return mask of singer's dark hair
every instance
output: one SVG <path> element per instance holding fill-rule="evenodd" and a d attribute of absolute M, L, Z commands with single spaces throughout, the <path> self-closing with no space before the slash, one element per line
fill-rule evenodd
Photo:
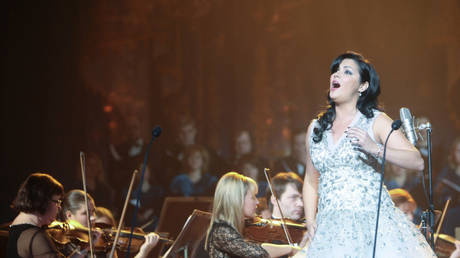
<path fill-rule="evenodd" d="M 381 110 L 378 106 L 378 97 L 380 93 L 380 81 L 379 76 L 371 63 L 360 54 L 352 51 L 347 51 L 347 52 L 338 56 L 332 63 L 330 67 L 331 74 L 335 73 L 338 69 L 341 62 L 345 59 L 351 59 L 355 61 L 359 68 L 360 79 L 360 83 L 368 82 L 369 85 L 367 89 L 362 93 L 357 102 L 357 109 L 368 118 L 372 118 L 374 116 L 373 109 Z M 322 140 L 324 131 L 328 130 L 331 128 L 336 116 L 335 104 L 331 99 L 328 91 L 328 104 L 327 109 L 318 115 L 318 119 L 319 127 L 315 127 L 313 131 L 314 135 L 313 140 L 316 144 Z"/>

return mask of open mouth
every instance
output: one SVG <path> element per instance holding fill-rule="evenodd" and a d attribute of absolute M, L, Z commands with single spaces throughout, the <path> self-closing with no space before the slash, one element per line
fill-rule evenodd
<path fill-rule="evenodd" d="M 332 88 L 336 89 L 340 87 L 340 83 L 336 81 L 333 81 L 332 84 Z"/>

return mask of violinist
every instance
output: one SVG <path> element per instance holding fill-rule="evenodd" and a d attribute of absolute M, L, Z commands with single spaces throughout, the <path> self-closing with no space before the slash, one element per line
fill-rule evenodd
<path fill-rule="evenodd" d="M 253 218 L 258 202 L 256 195 L 258 190 L 256 182 L 250 178 L 234 172 L 227 172 L 219 181 L 216 188 L 213 203 L 211 219 L 206 238 L 205 248 L 211 258 L 244 257 L 278 257 L 284 255 L 290 255 L 296 252 L 298 248 L 288 245 L 280 245 L 265 243 L 254 243 L 244 240 L 242 235 L 245 218 Z"/>
<path fill-rule="evenodd" d="M 114 217 L 111 211 L 108 209 L 104 207 L 99 207 L 101 206 L 97 207 L 96 206 L 95 214 L 96 212 L 96 217 L 95 221 L 96 225 L 101 224 L 103 224 L 112 227 L 116 227 L 117 225 Z"/>
<path fill-rule="evenodd" d="M 276 203 L 275 197 L 269 191 L 267 194 L 268 205 L 270 210 L 272 214 L 272 219 L 281 219 L 282 215 L 283 215 L 285 219 L 288 219 L 293 221 L 302 223 L 304 218 L 304 208 L 302 194 L 303 181 L 296 173 L 292 172 L 281 172 L 274 176 L 271 181 L 273 190 L 275 194 L 279 199 L 278 201 L 281 209 L 281 213 Z"/>
<path fill-rule="evenodd" d="M 75 221 L 86 227 L 88 226 L 87 219 L 87 214 L 85 204 L 84 192 L 80 190 L 71 190 L 65 194 L 63 200 L 63 204 L 62 208 L 60 212 L 60 219 L 63 221 Z M 137 258 L 148 257 L 148 254 L 158 242 L 158 235 L 154 233 L 150 233 L 145 236 L 145 240 L 144 244 L 140 247 L 139 252 L 135 257 Z M 88 194 L 88 198 L 90 218 L 91 223 L 94 228 L 96 220 L 95 207 L 95 203 L 92 197 Z M 102 257 L 108 256 L 110 252 L 106 253 L 105 251 L 102 253 L 98 253 L 97 256 Z M 72 246 L 68 246 L 70 247 L 66 247 L 67 252 L 72 250 Z"/>
<path fill-rule="evenodd" d="M 398 208 L 405 214 L 409 221 L 413 222 L 415 224 L 419 224 L 420 222 L 421 215 L 422 211 L 418 209 L 417 204 L 410 193 L 406 190 L 401 188 L 397 188 L 389 191 L 390 196 L 396 207 Z"/>
<path fill-rule="evenodd" d="M 48 225 L 55 220 L 59 209 L 64 191 L 62 184 L 48 174 L 40 173 L 33 173 L 23 182 L 11 207 L 20 212 L 10 225 L 7 252 L 7 257 L 62 257 L 62 254 L 58 252 L 54 244 L 42 228 Z"/>

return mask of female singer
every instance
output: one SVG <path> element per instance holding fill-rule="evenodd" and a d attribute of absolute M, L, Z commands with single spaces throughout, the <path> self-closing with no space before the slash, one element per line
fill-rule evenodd
<path fill-rule="evenodd" d="M 55 246 L 42 227 L 50 224 L 55 219 L 59 209 L 64 191 L 63 186 L 58 181 L 48 174 L 39 173 L 35 173 L 28 176 L 21 186 L 12 205 L 19 213 L 10 226 L 7 250 L 7 257 L 56 257 L 63 256 L 57 250 Z"/>
<path fill-rule="evenodd" d="M 206 239 L 205 248 L 211 258 L 244 257 L 277 257 L 294 253 L 297 249 L 288 245 L 278 245 L 265 243 L 261 244 L 248 242 L 243 239 L 242 234 L 245 218 L 251 218 L 255 215 L 255 211 L 258 203 L 256 196 L 257 190 L 257 184 L 253 179 L 234 172 L 227 172 L 218 182 L 214 196 L 211 220 Z"/>
<path fill-rule="evenodd" d="M 77 222 L 86 227 L 88 226 L 88 219 L 85 205 L 85 201 L 84 192 L 80 190 L 71 190 L 65 194 L 63 199 L 62 208 L 60 212 L 60 219 L 63 221 L 68 221 L 73 220 Z M 148 257 L 149 252 L 155 247 L 158 241 L 159 236 L 155 233 L 150 233 L 145 236 L 146 239 L 144 243 L 140 248 L 139 253 L 134 257 L 139 258 Z M 96 214 L 95 203 L 92 197 L 88 193 L 88 208 L 90 215 L 90 222 L 94 228 L 96 218 Z M 102 256 L 110 254 L 108 253 L 106 254 L 102 254 Z"/>
<path fill-rule="evenodd" d="M 380 93 L 379 77 L 373 66 L 358 53 L 348 52 L 337 57 L 332 63 L 328 98 L 329 108 L 310 124 L 306 136 L 307 162 L 303 193 L 308 236 L 312 239 L 305 256 L 310 257 L 372 257 L 380 180 L 380 165 L 383 152 L 383 145 L 391 129 L 392 120 L 384 113 L 379 111 L 377 98 Z M 376 257 L 435 257 L 434 253 L 422 235 L 400 210 L 395 207 L 386 189 L 383 189 L 376 252 Z M 417 149 L 411 145 L 400 131 L 395 131 L 389 139 L 387 148 L 386 161 L 408 169 L 423 170 L 424 166 L 423 160 Z"/>

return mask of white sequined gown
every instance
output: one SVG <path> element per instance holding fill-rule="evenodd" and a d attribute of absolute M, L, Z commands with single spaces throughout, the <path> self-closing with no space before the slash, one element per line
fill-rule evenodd
<path fill-rule="evenodd" d="M 380 163 L 374 157 L 363 152 L 352 146 L 350 140 L 344 135 L 334 144 L 330 130 L 326 130 L 321 141 L 317 144 L 310 138 L 310 151 L 312 163 L 320 175 L 318 189 L 318 196 L 317 231 L 308 249 L 302 250 L 295 257 L 362 257 L 371 258 L 372 256 L 376 218 L 377 203 L 380 179 Z M 412 257 L 416 258 L 427 257 L 436 257 L 424 237 L 399 209 L 395 207 L 385 187 L 382 192 L 382 200 L 376 252 L 376 257 Z M 351 125 L 365 130 L 374 139 L 372 127 L 376 117 L 381 113 L 375 110 L 374 118 L 368 119 L 358 111 Z"/>

